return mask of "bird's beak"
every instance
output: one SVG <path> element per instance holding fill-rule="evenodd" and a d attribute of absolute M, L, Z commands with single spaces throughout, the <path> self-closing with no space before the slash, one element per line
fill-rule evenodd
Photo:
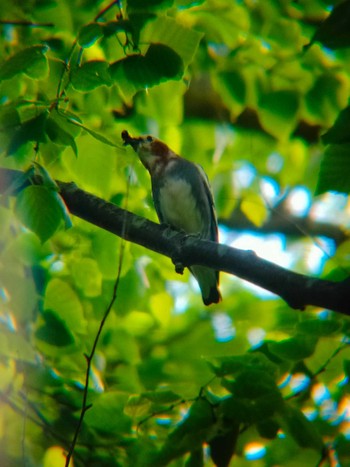
<path fill-rule="evenodd" d="M 121 135 L 122 138 L 124 142 L 124 146 L 131 145 L 134 150 L 137 151 L 138 147 L 141 142 L 141 138 L 134 138 L 129 135 L 128 131 L 124 130 Z"/>

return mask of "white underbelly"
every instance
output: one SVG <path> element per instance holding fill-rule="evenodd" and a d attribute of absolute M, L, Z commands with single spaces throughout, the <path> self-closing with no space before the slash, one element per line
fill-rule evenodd
<path fill-rule="evenodd" d="M 186 181 L 175 178 L 169 178 L 165 183 L 160 190 L 160 201 L 159 203 L 161 212 L 164 218 L 165 222 L 188 233 L 199 233 L 203 230 L 202 219 L 197 204 L 193 196 L 191 186 Z"/>

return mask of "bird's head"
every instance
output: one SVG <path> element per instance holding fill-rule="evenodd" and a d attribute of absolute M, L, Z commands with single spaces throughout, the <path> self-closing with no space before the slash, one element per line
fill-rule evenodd
<path fill-rule="evenodd" d="M 150 135 L 132 138 L 126 130 L 124 130 L 121 135 L 125 146 L 130 145 L 135 150 L 144 166 L 148 169 L 151 174 L 157 172 L 160 168 L 165 166 L 169 159 L 177 157 L 170 149 L 167 145 L 158 139 Z"/>

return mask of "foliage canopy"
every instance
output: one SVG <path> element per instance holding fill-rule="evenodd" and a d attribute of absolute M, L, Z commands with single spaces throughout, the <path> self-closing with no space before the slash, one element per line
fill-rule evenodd
<path fill-rule="evenodd" d="M 349 317 L 314 307 L 298 313 L 278 298 L 222 273 L 222 303 L 205 310 L 197 288 L 188 274 L 179 277 L 169 259 L 121 239 L 85 221 L 69 215 L 55 180 L 70 182 L 125 209 L 156 221 L 146 171 L 122 144 L 121 133 L 125 128 L 132 134 L 154 133 L 180 154 L 204 167 L 213 188 L 223 243 L 255 249 L 264 256 L 269 248 L 282 250 L 276 261 L 301 273 L 339 281 L 349 276 L 350 242 L 344 228 L 349 227 L 350 160 L 349 156 L 350 92 L 350 1 L 307 0 L 298 2 L 237 0 L 129 0 L 121 1 L 57 0 L 18 2 L 4 0 L 0 14 L 0 170 L 15 169 L 23 171 L 23 179 L 4 191 L 0 212 L 1 241 L 0 246 L 0 465 L 54 466 L 70 462 L 76 466 L 254 465 L 346 465 L 350 464 Z M 21 183 L 39 175 L 43 183 L 20 188 Z"/>

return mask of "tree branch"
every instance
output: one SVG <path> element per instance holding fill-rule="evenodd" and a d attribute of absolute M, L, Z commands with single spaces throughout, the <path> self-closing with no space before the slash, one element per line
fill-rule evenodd
<path fill-rule="evenodd" d="M 274 293 L 279 296 L 295 309 L 303 309 L 307 306 L 311 305 L 328 309 L 350 315 L 350 277 L 340 282 L 334 282 L 315 278 L 290 271 L 260 258 L 252 251 L 245 251 L 190 236 L 155 223 L 122 209 L 117 206 L 80 189 L 73 183 L 58 182 L 60 193 L 71 213 L 93 224 L 111 232 L 127 240 L 169 257 L 176 263 L 181 262 L 184 266 L 197 265 L 207 266 L 239 277 Z M 14 185 L 17 192 L 31 182 L 23 181 L 23 172 L 7 169 L 0 169 L 0 193 L 8 193 Z M 41 181 L 38 176 L 34 182 L 40 184 Z M 18 187 L 18 180 L 22 182 Z"/>

